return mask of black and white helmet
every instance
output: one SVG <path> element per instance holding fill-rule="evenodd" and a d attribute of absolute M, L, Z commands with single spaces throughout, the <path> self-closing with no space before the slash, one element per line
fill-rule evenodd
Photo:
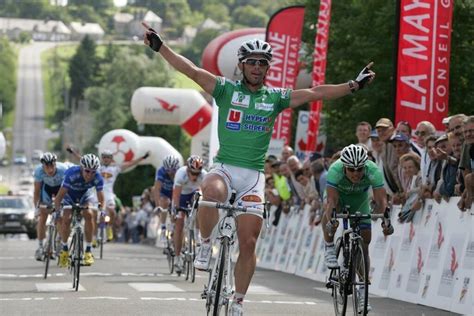
<path fill-rule="evenodd" d="M 163 161 L 163 167 L 168 170 L 176 170 L 179 168 L 180 162 L 178 157 L 171 155 L 169 155 L 165 157 Z"/>
<path fill-rule="evenodd" d="M 254 39 L 243 42 L 238 51 L 238 58 L 240 62 L 249 56 L 255 54 L 262 54 L 269 61 L 271 61 L 273 56 L 272 52 L 272 48 L 270 44 L 266 42 L 259 39 Z"/>
<path fill-rule="evenodd" d="M 100 166 L 100 161 L 98 157 L 96 155 L 92 154 L 86 154 L 81 157 L 80 164 L 83 168 L 94 170 L 97 170 Z"/>
<path fill-rule="evenodd" d="M 344 147 L 341 153 L 341 157 L 340 158 L 344 166 L 357 169 L 365 166 L 366 162 L 367 162 L 368 158 L 367 150 L 362 146 L 351 144 L 351 145 Z"/>
<path fill-rule="evenodd" d="M 56 162 L 57 160 L 57 156 L 55 154 L 48 152 L 46 152 L 42 154 L 40 158 L 40 162 L 43 164 L 52 164 Z"/>

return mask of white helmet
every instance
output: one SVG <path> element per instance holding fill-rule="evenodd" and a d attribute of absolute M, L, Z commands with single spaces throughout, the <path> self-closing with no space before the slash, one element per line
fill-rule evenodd
<path fill-rule="evenodd" d="M 341 153 L 341 157 L 340 158 L 344 166 L 358 169 L 359 168 L 364 167 L 368 158 L 367 152 L 365 148 L 361 146 L 352 144 L 351 145 L 344 147 Z"/>
<path fill-rule="evenodd" d="M 179 167 L 180 162 L 178 157 L 176 157 L 172 155 L 169 155 L 165 157 L 163 161 L 163 167 L 168 170 L 177 170 Z"/>
<path fill-rule="evenodd" d="M 97 170 L 100 166 L 100 161 L 98 157 L 96 155 L 92 154 L 85 154 L 87 155 L 83 155 L 80 160 L 80 165 L 84 168 L 90 169 L 93 170 Z"/>
<path fill-rule="evenodd" d="M 48 152 L 46 152 L 42 154 L 40 158 L 40 162 L 43 164 L 52 164 L 57 161 L 57 156 L 55 154 Z"/>
<path fill-rule="evenodd" d="M 238 51 L 238 56 L 239 62 L 240 62 L 249 56 L 253 54 L 262 54 L 269 61 L 271 61 L 273 56 L 272 52 L 272 48 L 270 44 L 266 42 L 259 39 L 254 39 L 246 41 L 240 46 L 240 47 Z"/>

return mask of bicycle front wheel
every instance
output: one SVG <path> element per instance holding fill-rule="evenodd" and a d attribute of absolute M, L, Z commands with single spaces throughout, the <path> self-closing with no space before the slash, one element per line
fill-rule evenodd
<path fill-rule="evenodd" d="M 167 234 L 167 239 L 166 237 L 167 244 L 167 248 L 166 255 L 167 253 L 167 258 L 169 269 L 170 274 L 173 274 L 174 270 L 174 255 L 175 257 L 173 246 L 173 238 L 172 240 L 171 235 L 168 231 Z"/>
<path fill-rule="evenodd" d="M 190 244 L 189 242 L 190 247 L 190 251 L 189 255 L 190 259 L 189 265 L 191 281 L 193 283 L 195 282 L 196 270 L 194 266 L 194 262 L 196 255 L 196 243 L 194 234 L 194 230 L 190 230 L 189 235 Z"/>
<path fill-rule="evenodd" d="M 103 251 L 105 236 L 105 227 L 101 226 L 103 227 L 100 227 L 99 234 L 100 241 L 99 241 L 100 259 L 104 258 L 103 257 Z"/>
<path fill-rule="evenodd" d="M 80 232 L 76 234 L 75 246 L 74 250 L 73 263 L 73 275 L 74 273 L 73 279 L 75 291 L 78 291 L 79 286 L 80 274 L 80 265 L 82 253 L 82 239 L 83 237 L 81 232 Z"/>
<path fill-rule="evenodd" d="M 223 301 L 223 293 L 224 275 L 229 276 L 225 272 L 227 266 L 226 264 L 228 259 L 229 251 L 229 239 L 224 236 L 221 242 L 220 252 L 218 260 L 219 260 L 219 264 L 217 268 L 218 272 L 218 275 L 216 284 L 214 300 L 213 305 L 213 316 L 218 316 L 223 305 L 225 305 Z"/>
<path fill-rule="evenodd" d="M 48 278 L 47 277 L 49 267 L 50 259 L 52 255 L 53 242 L 54 232 L 54 227 L 52 226 L 48 226 L 48 235 L 47 242 L 44 253 L 45 268 L 44 275 L 44 279 Z"/>
<path fill-rule="evenodd" d="M 352 269 L 351 273 L 352 279 L 352 289 L 353 295 L 352 295 L 354 315 L 367 315 L 368 311 L 367 309 L 368 303 L 369 271 L 369 263 L 367 255 L 363 250 L 362 241 L 363 240 L 359 239 L 356 244 L 353 250 L 352 265 Z"/>
<path fill-rule="evenodd" d="M 343 239 L 339 238 L 336 243 L 336 256 L 341 266 L 336 269 L 332 269 L 330 275 L 329 279 L 329 283 L 332 288 L 332 293 L 334 309 L 337 316 L 346 314 L 348 294 L 347 276 L 348 272 L 344 267 L 343 261 Z"/>

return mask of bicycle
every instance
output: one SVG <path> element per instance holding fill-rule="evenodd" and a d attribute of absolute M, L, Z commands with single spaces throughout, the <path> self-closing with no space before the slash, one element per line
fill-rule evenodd
<path fill-rule="evenodd" d="M 106 238 L 106 229 L 108 224 L 110 220 L 110 216 L 106 215 L 105 211 L 101 211 L 98 215 L 98 225 L 97 240 L 99 248 L 99 254 L 100 259 L 103 259 L 103 251 L 104 245 Z"/>
<path fill-rule="evenodd" d="M 70 206 L 64 206 L 63 209 L 72 209 L 72 232 L 73 232 L 70 244 L 69 245 L 70 252 L 69 256 L 70 260 L 69 269 L 72 276 L 72 286 L 77 292 L 79 287 L 80 271 L 81 262 L 83 257 L 83 245 L 84 231 L 82 223 L 82 210 L 86 210 L 90 207 L 86 206 L 82 206 L 77 203 Z"/>
<path fill-rule="evenodd" d="M 46 209 L 49 213 L 49 211 L 53 211 L 49 214 L 46 226 L 46 232 L 47 236 L 43 256 L 43 260 L 45 263 L 44 279 L 47 279 L 48 272 L 50 260 L 54 258 L 60 248 L 58 237 L 57 239 L 58 232 L 56 228 L 58 213 L 54 209 L 53 205 L 39 205 L 39 209 Z"/>
<path fill-rule="evenodd" d="M 174 264 L 175 252 L 174 248 L 173 231 L 173 224 L 171 221 L 171 216 L 174 216 L 173 215 L 170 209 L 168 209 L 170 223 L 167 224 L 166 227 L 165 235 L 166 239 L 166 246 L 163 250 L 163 254 L 165 254 L 167 258 L 169 270 L 169 274 L 173 274 L 174 270 Z"/>
<path fill-rule="evenodd" d="M 230 299 L 234 292 L 233 276 L 232 269 L 232 264 L 230 255 L 235 241 L 235 236 L 237 231 L 236 212 L 256 213 L 260 213 L 262 210 L 246 207 L 232 206 L 235 199 L 235 191 L 230 198 L 229 203 L 223 203 L 207 201 L 197 201 L 198 205 L 214 208 L 226 211 L 225 215 L 221 218 L 216 226 L 217 232 L 216 240 L 220 240 L 217 261 L 216 259 L 209 274 L 208 284 L 204 286 L 204 290 L 200 297 L 206 300 L 206 307 L 208 316 L 212 310 L 212 315 L 216 316 L 220 314 L 222 307 L 224 307 L 226 316 L 228 313 L 229 303 Z M 266 218 L 266 211 L 264 211 L 264 218 Z"/>
<path fill-rule="evenodd" d="M 193 204 L 191 208 L 186 211 L 186 219 L 184 229 L 184 242 L 183 246 L 184 264 L 184 271 L 186 271 L 186 275 L 185 280 L 190 280 L 191 284 L 195 282 L 196 269 L 193 264 L 196 256 L 196 243 L 195 228 L 196 222 L 197 204 L 201 196 L 200 192 L 196 192 L 193 199 Z"/>
<path fill-rule="evenodd" d="M 331 269 L 330 275 L 326 285 L 327 289 L 332 289 L 332 293 L 334 308 L 336 315 L 345 315 L 347 310 L 347 300 L 349 295 L 352 295 L 353 307 L 354 315 L 362 314 L 367 315 L 369 279 L 369 269 L 368 254 L 363 251 L 363 241 L 360 232 L 359 223 L 365 219 L 376 219 L 383 218 L 387 228 L 390 224 L 389 215 L 389 208 L 387 208 L 383 214 L 361 214 L 359 211 L 354 214 L 349 214 L 349 207 L 345 206 L 340 214 L 336 214 L 336 210 L 333 211 L 332 220 L 343 219 L 343 230 L 342 235 L 336 240 L 336 256 L 339 263 L 339 267 Z M 363 286 L 364 296 L 364 300 L 362 310 L 359 305 L 360 296 L 359 287 Z"/>

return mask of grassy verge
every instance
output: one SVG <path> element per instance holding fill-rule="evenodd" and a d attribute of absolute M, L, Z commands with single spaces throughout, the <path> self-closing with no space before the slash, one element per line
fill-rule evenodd
<path fill-rule="evenodd" d="M 195 89 L 202 92 L 202 88 L 192 80 L 183 74 L 177 71 L 175 71 L 176 77 L 175 75 L 174 82 L 174 87 L 176 88 L 191 89 Z"/>
<path fill-rule="evenodd" d="M 9 192 L 9 187 L 3 184 L 0 184 L 0 195 L 4 195 L 7 194 L 8 190 Z"/>

